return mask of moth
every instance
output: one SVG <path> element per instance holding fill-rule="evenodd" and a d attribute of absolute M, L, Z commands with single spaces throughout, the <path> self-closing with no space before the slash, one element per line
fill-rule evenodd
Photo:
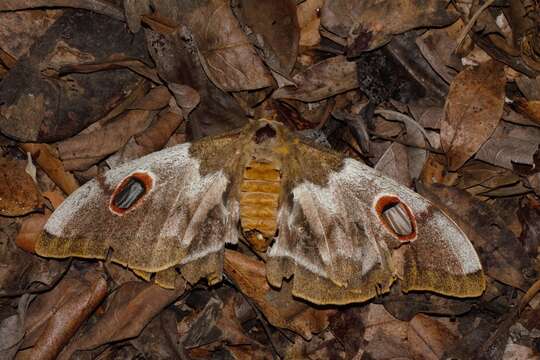
<path fill-rule="evenodd" d="M 480 261 L 468 238 L 450 217 L 418 194 L 388 178 L 363 163 L 309 143 L 277 121 L 260 119 L 230 133 L 168 148 L 112 169 L 81 187 L 62 203 L 50 217 L 35 251 L 42 256 L 59 258 L 70 257 L 109 259 L 142 274 L 157 273 L 156 278 L 165 284 L 176 268 L 192 284 L 205 277 L 210 285 L 222 280 L 223 258 L 226 244 L 236 244 L 241 235 L 258 253 L 265 253 L 268 283 L 279 288 L 284 280 L 292 282 L 292 294 L 317 304 L 342 304 L 364 301 L 388 291 L 393 282 L 399 277 L 402 291 L 425 290 L 458 297 L 479 296 L 486 286 Z"/>

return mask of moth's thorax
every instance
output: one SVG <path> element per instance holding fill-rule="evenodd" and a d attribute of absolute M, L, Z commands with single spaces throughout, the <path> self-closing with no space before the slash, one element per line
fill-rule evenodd
<path fill-rule="evenodd" d="M 265 251 L 276 232 L 277 226 L 277 214 L 281 192 L 282 168 L 282 158 L 285 146 L 284 142 L 274 127 L 265 124 L 254 133 L 252 140 L 251 154 L 244 168 L 240 190 L 240 220 L 243 231 L 251 245 L 258 251 Z"/>

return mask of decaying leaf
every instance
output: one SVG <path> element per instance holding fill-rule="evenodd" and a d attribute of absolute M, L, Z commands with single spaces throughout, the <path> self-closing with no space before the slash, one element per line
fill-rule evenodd
<path fill-rule="evenodd" d="M 356 64 L 347 60 L 344 56 L 336 56 L 320 62 L 311 66 L 302 72 L 294 75 L 293 80 L 296 86 L 289 86 L 281 88 L 275 91 L 272 96 L 275 99 L 294 99 L 306 102 L 315 102 L 329 97 L 358 87 L 358 83 L 356 77 Z"/>
<path fill-rule="evenodd" d="M 320 41 L 320 35 L 319 31 L 320 21 L 320 9 L 324 5 L 324 0 L 307 0 L 297 5 L 297 15 L 300 32 L 299 45 L 308 47 L 317 45 Z"/>
<path fill-rule="evenodd" d="M 448 157 L 450 170 L 455 170 L 461 167 L 469 158 L 473 156 L 493 133 L 502 115 L 504 102 L 506 80 L 502 63 L 491 61 L 474 68 L 468 68 L 459 73 L 452 82 L 445 106 L 445 116 L 441 124 L 441 144 Z"/>
<path fill-rule="evenodd" d="M 152 118 L 152 112 L 145 110 L 130 110 L 111 123 L 96 131 L 86 134 L 81 134 L 61 142 L 57 144 L 58 151 L 65 167 L 69 170 L 85 170 L 106 156 L 116 151 L 124 145 L 132 136 L 140 133 L 150 125 Z"/>
<path fill-rule="evenodd" d="M 101 302 L 105 297 L 107 290 L 106 282 L 97 272 L 88 272 L 81 278 L 68 277 L 63 280 L 50 292 L 34 301 L 28 311 L 25 323 L 26 336 L 22 345 L 23 350 L 20 355 L 22 359 L 55 358 L 82 324 Z"/>
<path fill-rule="evenodd" d="M 42 199 L 36 184 L 32 178 L 25 170 L 25 162 L 21 161 L 11 160 L 5 157 L 0 157 L 0 215 L 5 216 L 20 216 L 37 210 L 42 207 Z"/>
<path fill-rule="evenodd" d="M 408 333 L 408 339 L 412 356 L 424 359 L 434 360 L 441 359 L 445 351 L 451 347 L 458 338 L 457 329 L 448 321 L 444 321 L 422 314 L 420 314 L 414 317 L 409 324 Z"/>
<path fill-rule="evenodd" d="M 534 156 L 538 151 L 540 144 L 540 129 L 533 127 L 526 127 L 514 125 L 506 122 L 501 122 L 491 137 L 484 143 L 475 156 L 477 159 L 511 170 L 514 168 L 514 164 L 534 165 Z"/>
<path fill-rule="evenodd" d="M 248 39 L 241 29 L 229 6 L 229 2 L 224 0 L 208 0 L 204 5 L 183 0 L 180 4 L 183 18 L 193 33 L 200 56 L 200 60 L 206 74 L 218 88 L 227 91 L 254 90 L 272 85 L 272 78 L 269 72 L 264 66 Z"/>
<path fill-rule="evenodd" d="M 299 33 L 299 28 L 297 19 L 295 2 L 291 0 L 258 1 L 242 0 L 237 0 L 238 4 L 236 10 L 237 16 L 241 22 L 246 27 L 245 31 L 267 65 L 274 71 L 286 77 L 290 74 L 296 61 L 298 49 Z"/>
<path fill-rule="evenodd" d="M 76 350 L 82 350 L 93 349 L 103 344 L 117 341 L 137 336 L 148 323 L 167 306 L 178 298 L 185 291 L 185 283 L 179 282 L 176 290 L 168 290 L 153 284 L 138 282 L 128 282 L 119 287 L 112 296 L 105 312 L 91 327 L 87 329 L 65 349 L 63 351 L 62 356 L 66 358 Z"/>
<path fill-rule="evenodd" d="M 361 52 L 374 49 L 390 41 L 392 35 L 399 34 L 411 29 L 430 26 L 437 27 L 452 24 L 457 18 L 457 14 L 448 4 L 446 0 L 368 0 L 364 1 L 346 0 L 335 0 L 333 1 L 326 1 L 321 13 L 321 24 L 333 33 L 345 39 L 349 48 L 350 55 L 357 55 Z"/>
<path fill-rule="evenodd" d="M 266 279 L 264 264 L 260 262 L 234 251 L 225 251 L 224 270 L 229 277 L 233 280 L 240 290 L 252 299 L 265 315 L 269 322 L 275 326 L 289 329 L 301 335 L 306 339 L 310 339 L 313 333 L 321 332 L 328 324 L 328 318 L 333 312 L 333 310 L 318 310 L 309 306 L 302 302 L 293 299 L 290 289 L 284 284 L 282 289 L 279 292 L 271 288 Z"/>

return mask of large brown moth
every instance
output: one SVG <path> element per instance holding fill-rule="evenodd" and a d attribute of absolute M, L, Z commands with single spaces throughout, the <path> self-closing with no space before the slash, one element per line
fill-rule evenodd
<path fill-rule="evenodd" d="M 480 296 L 485 286 L 481 264 L 473 247 L 465 235 L 449 217 L 421 196 L 358 161 L 310 144 L 278 122 L 260 119 L 230 133 L 176 146 L 154 153 L 111 170 L 84 185 L 69 197 L 51 216 L 36 247 L 37 253 L 44 256 L 62 258 L 71 256 L 103 259 L 107 257 L 136 271 L 159 274 L 177 268 L 192 283 L 204 277 L 211 284 L 221 281 L 225 244 L 235 244 L 242 233 L 256 251 L 266 252 L 267 279 L 272 286 L 280 287 L 284 279 L 291 281 L 293 295 L 320 304 L 340 304 L 363 301 L 388 291 L 395 279 L 400 277 L 402 291 L 426 290 L 459 297 Z"/>

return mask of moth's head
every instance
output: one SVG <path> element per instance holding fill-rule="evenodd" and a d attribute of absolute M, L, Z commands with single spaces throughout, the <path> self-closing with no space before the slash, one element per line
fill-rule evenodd
<path fill-rule="evenodd" d="M 253 134 L 252 139 L 256 144 L 262 144 L 267 142 L 271 143 L 275 143 L 280 141 L 279 139 L 283 138 L 284 131 L 287 131 L 285 126 L 281 123 L 277 121 L 267 118 L 260 118 L 262 119 L 254 120 L 252 123 Z"/>

